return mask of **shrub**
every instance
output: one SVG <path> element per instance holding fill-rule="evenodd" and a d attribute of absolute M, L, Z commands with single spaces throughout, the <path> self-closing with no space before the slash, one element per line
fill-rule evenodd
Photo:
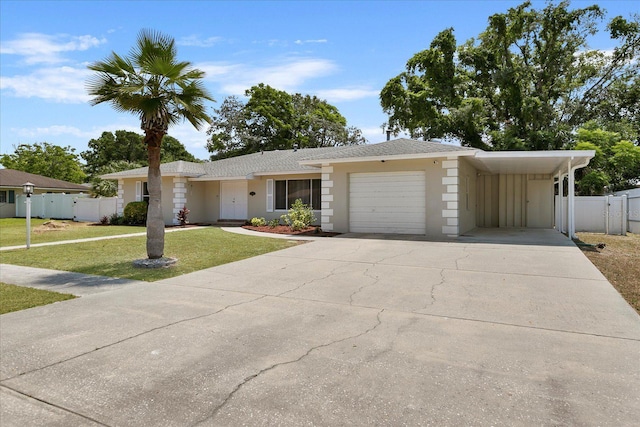
<path fill-rule="evenodd" d="M 250 222 L 252 226 L 258 227 L 266 225 L 266 222 L 265 218 L 261 218 L 255 217 L 251 219 Z"/>
<path fill-rule="evenodd" d="M 148 205 L 146 201 L 140 201 L 138 202 L 131 202 L 126 205 L 124 211 L 124 223 L 131 225 L 142 225 L 146 224 L 147 213 Z"/>
<path fill-rule="evenodd" d="M 277 218 L 269 221 L 268 226 L 272 228 L 274 228 L 280 225 L 280 220 Z"/>
<path fill-rule="evenodd" d="M 281 216 L 284 222 L 294 231 L 300 230 L 309 227 L 316 219 L 311 208 L 307 205 L 303 203 L 301 199 L 296 199 L 289 210 L 287 214 Z"/>
<path fill-rule="evenodd" d="M 178 213 L 176 216 L 181 226 L 185 226 L 188 222 L 188 215 L 191 211 L 185 207 L 187 206 L 184 206 Z"/>
<path fill-rule="evenodd" d="M 116 212 L 109 217 L 109 225 L 123 225 L 124 223 L 124 217 L 119 215 Z"/>
<path fill-rule="evenodd" d="M 103 225 L 108 225 L 110 223 L 110 219 L 109 216 L 105 215 L 100 218 L 100 224 Z"/>

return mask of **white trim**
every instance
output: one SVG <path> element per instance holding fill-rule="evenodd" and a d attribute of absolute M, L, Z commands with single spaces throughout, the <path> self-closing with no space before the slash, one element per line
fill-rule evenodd
<path fill-rule="evenodd" d="M 273 212 L 274 210 L 274 179 L 267 179 L 266 182 L 266 211 L 269 212 Z"/>
<path fill-rule="evenodd" d="M 141 201 L 142 199 L 142 181 L 136 181 L 135 184 L 135 201 Z"/>

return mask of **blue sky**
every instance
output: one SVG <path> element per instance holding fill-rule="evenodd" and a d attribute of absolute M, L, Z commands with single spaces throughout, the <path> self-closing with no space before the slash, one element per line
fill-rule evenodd
<path fill-rule="evenodd" d="M 143 28 L 158 30 L 177 39 L 179 57 L 207 72 L 206 85 L 217 101 L 210 108 L 218 106 L 228 95 L 241 95 L 253 85 L 264 83 L 285 91 L 319 96 L 337 107 L 351 125 L 360 128 L 370 143 L 384 141 L 381 125 L 387 119 L 379 104 L 379 92 L 388 80 L 403 71 L 406 61 L 414 54 L 428 47 L 434 36 L 443 29 L 453 27 L 459 43 L 479 34 L 486 26 L 488 16 L 518 5 L 520 1 L 257 1 L 91 1 L 87 0 L 65 1 L 1 0 L 0 5 L 0 153 L 12 153 L 17 144 L 43 142 L 74 147 L 77 153 L 87 149 L 87 142 L 103 132 L 124 129 L 141 133 L 136 116 L 115 112 L 109 105 L 89 106 L 85 86 L 88 75 L 87 64 L 104 59 L 113 51 L 125 55 L 134 44 L 139 30 Z M 179 139 L 197 158 L 208 159 L 205 131 L 197 132 L 188 124 L 172 127 L 169 133 Z M 638 1 L 598 1 L 607 11 L 607 18 L 639 12 Z M 603 34 L 591 41 L 591 48 L 612 49 L 612 42 Z M 572 8 L 585 7 L 596 2 L 572 1 Z M 542 8 L 545 2 L 533 1 L 536 7 Z"/>

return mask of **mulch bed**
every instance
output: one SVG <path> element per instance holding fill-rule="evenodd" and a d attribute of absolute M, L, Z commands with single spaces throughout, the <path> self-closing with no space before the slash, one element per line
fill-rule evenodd
<path fill-rule="evenodd" d="M 245 225 L 241 227 L 243 228 L 255 231 L 262 232 L 279 234 L 296 235 L 308 236 L 325 237 L 332 237 L 337 235 L 341 233 L 339 233 L 322 231 L 319 227 L 309 227 L 305 229 L 294 231 L 288 226 L 284 225 L 280 225 L 275 227 L 271 227 L 267 225 L 263 226 L 257 226 Z"/>

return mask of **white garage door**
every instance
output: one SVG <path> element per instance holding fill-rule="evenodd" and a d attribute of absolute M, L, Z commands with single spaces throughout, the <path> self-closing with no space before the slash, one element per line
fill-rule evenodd
<path fill-rule="evenodd" d="M 409 234 L 426 234 L 426 185 L 424 172 L 388 172 L 386 173 L 355 173 L 350 175 L 350 182 L 349 191 L 350 197 L 349 214 L 350 232 Z"/>

